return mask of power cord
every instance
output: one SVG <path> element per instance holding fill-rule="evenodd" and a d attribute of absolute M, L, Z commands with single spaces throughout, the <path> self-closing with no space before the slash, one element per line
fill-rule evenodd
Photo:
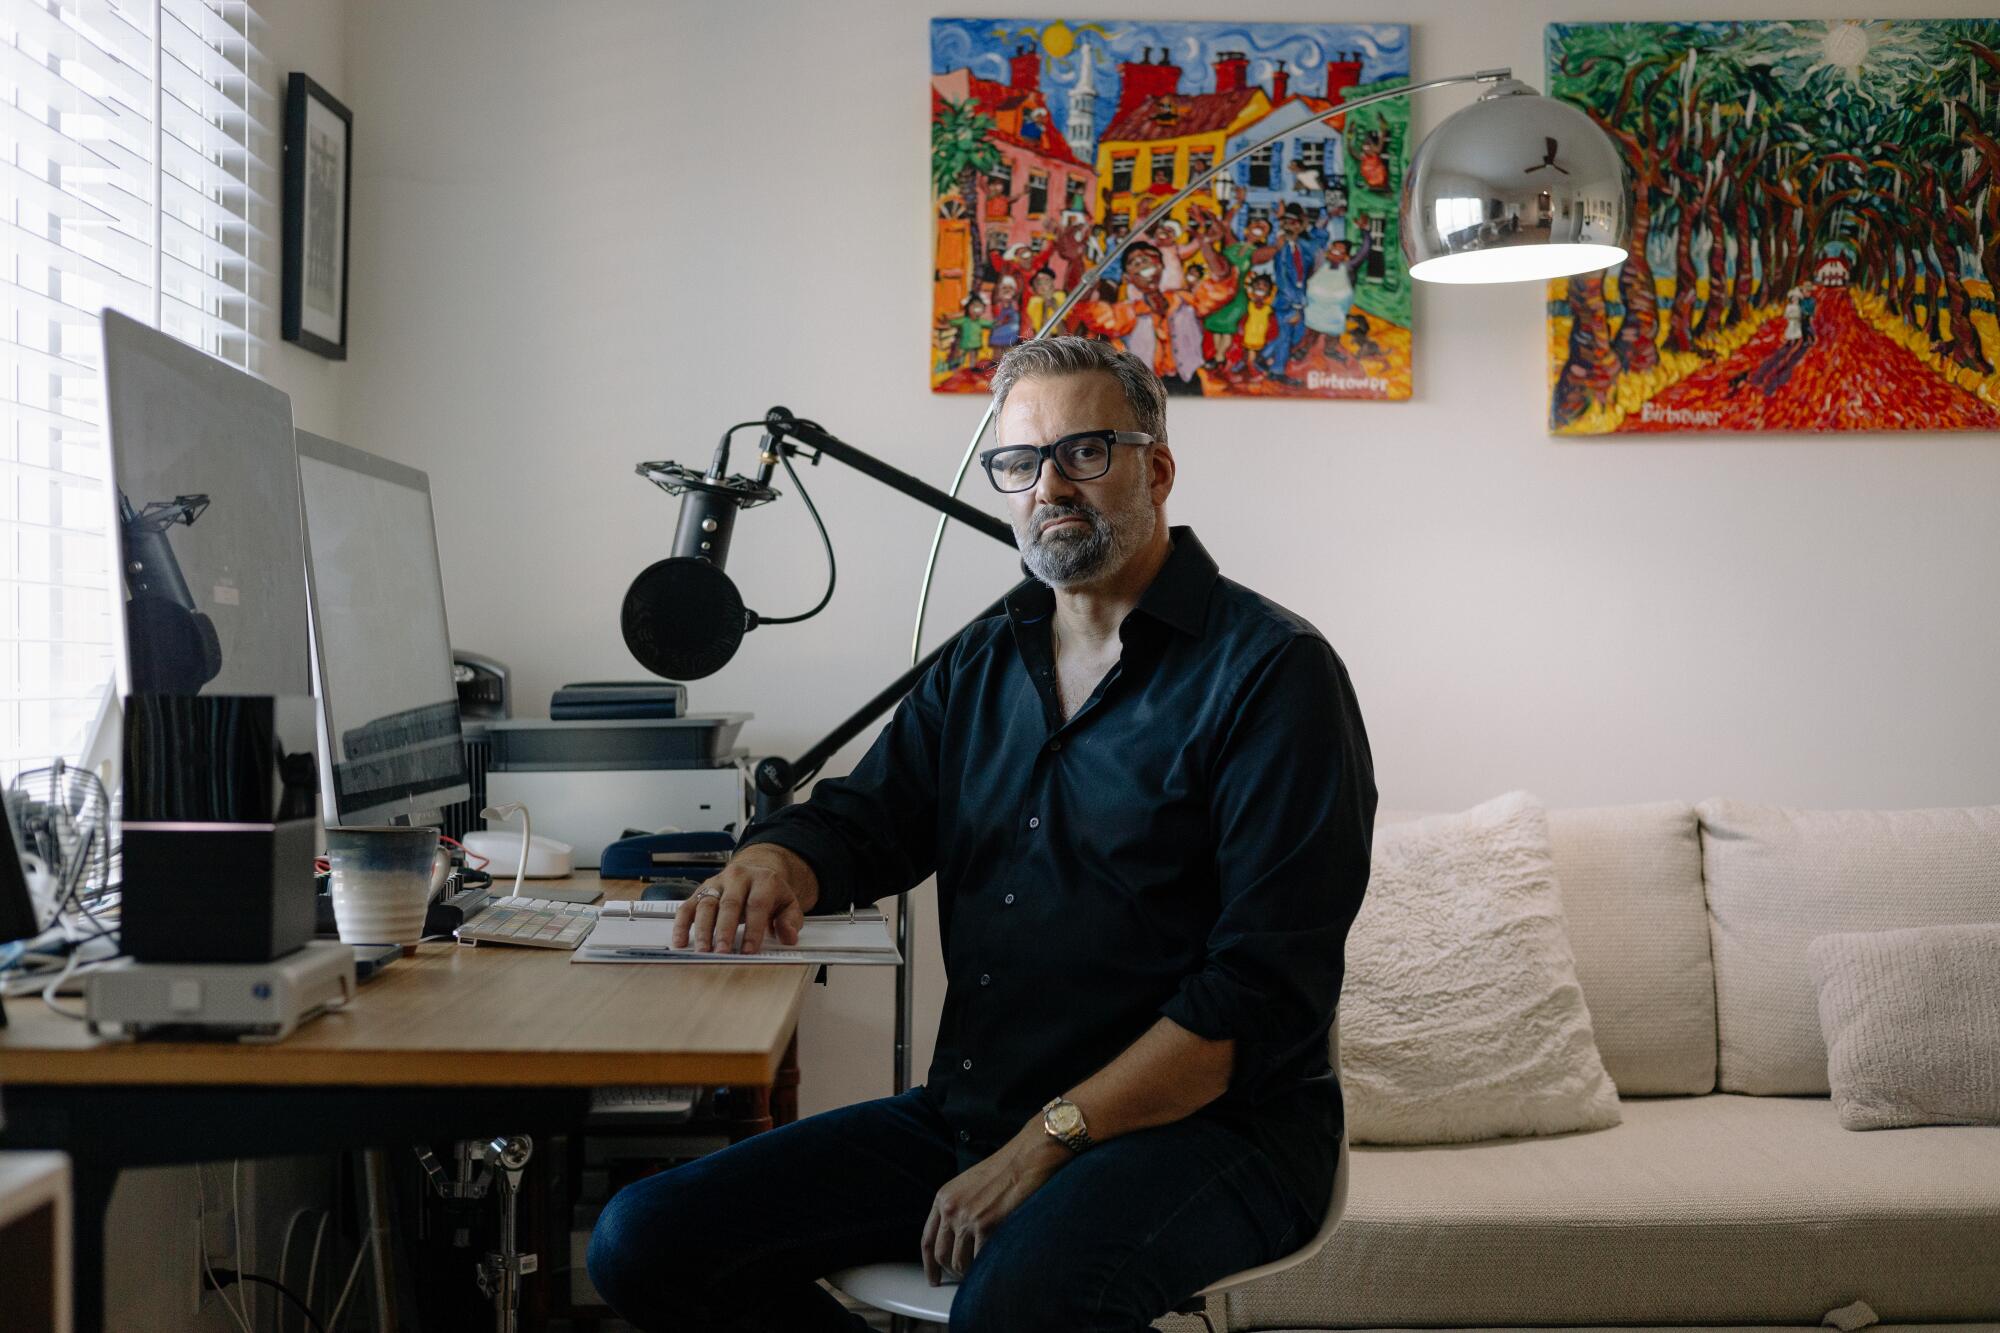
<path fill-rule="evenodd" d="M 523 822 L 522 839 L 517 864 L 513 890 L 514 896 L 520 896 L 525 868 L 532 846 L 531 819 L 529 808 L 522 802 L 512 802 L 500 805 L 488 805 L 480 811 L 481 818 L 497 823 L 503 823 L 514 814 L 519 814 Z"/>
<path fill-rule="evenodd" d="M 289 1260 L 295 1233 L 300 1220 L 309 1216 L 313 1209 L 303 1207 L 294 1210 L 287 1222 L 281 1247 L 277 1279 L 280 1284 L 287 1284 L 289 1280 Z M 275 1333 L 284 1333 L 284 1310 L 282 1306 L 276 1312 L 274 1324 Z M 309 1283 L 306 1289 L 307 1300 L 310 1301 L 311 1289 Z"/>
<path fill-rule="evenodd" d="M 229 1285 L 237 1283 L 254 1283 L 270 1287 L 292 1303 L 303 1315 L 315 1333 L 326 1333 L 325 1326 L 314 1313 L 308 1304 L 286 1285 L 275 1279 L 256 1274 L 244 1273 L 232 1268 L 208 1268 L 206 1272 L 208 1285 L 217 1292 L 224 1292 Z"/>
<path fill-rule="evenodd" d="M 206 1164 L 196 1162 L 197 1210 L 197 1225 L 196 1242 L 206 1284 L 217 1291 L 225 1308 L 243 1333 L 254 1333 L 252 1327 L 237 1303 L 217 1280 L 208 1256 L 206 1225 Z"/>
<path fill-rule="evenodd" d="M 41 997 L 45 1005 L 52 1013 L 73 1021 L 86 1022 L 89 1016 L 87 1012 L 70 1009 L 60 1004 L 57 997 L 60 989 L 79 969 L 80 949 L 73 948 L 63 968 L 43 989 Z M 99 964 L 90 964 L 93 968 Z"/>
<path fill-rule="evenodd" d="M 306 1290 L 309 1299 L 314 1297 L 317 1281 L 322 1243 L 331 1217 L 330 1213 L 322 1212 L 319 1225 L 316 1229 L 307 1273 Z"/>
<path fill-rule="evenodd" d="M 245 1253 L 242 1242 L 242 1207 L 240 1185 L 242 1159 L 234 1159 L 231 1165 L 231 1194 L 232 1258 L 241 1264 Z M 243 1305 L 246 1318 L 253 1328 L 255 1327 L 255 1303 L 251 1292 L 246 1289 L 243 1293 Z M 214 1274 L 211 1269 L 210 1278 L 214 1281 Z"/>
<path fill-rule="evenodd" d="M 363 1263 L 370 1251 L 370 1247 L 374 1242 L 375 1234 L 382 1224 L 371 1209 L 369 1221 L 369 1231 L 362 1239 L 345 1283 L 340 1292 L 328 1321 L 333 1328 L 339 1328 L 342 1315 Z"/>
<path fill-rule="evenodd" d="M 797 490 L 816 526 L 824 547 L 829 567 L 828 583 L 821 599 L 808 611 L 798 615 L 784 617 L 758 616 L 759 624 L 781 624 L 796 623 L 813 617 L 828 605 L 834 592 L 837 576 L 837 566 L 833 548 L 825 524 L 793 466 L 789 456 L 781 447 L 778 451 L 778 457 L 787 475 Z"/>
<path fill-rule="evenodd" d="M 809 610 L 800 614 L 781 617 L 758 614 L 755 623 L 760 625 L 797 623 L 815 616 L 828 605 L 834 592 L 837 576 L 837 564 L 829 534 L 819 512 L 793 466 L 784 445 L 780 441 L 774 447 L 777 457 L 806 507 L 816 527 L 828 560 L 829 572 L 828 583 L 821 599 Z M 734 434 L 742 430 L 768 426 L 768 421 L 760 419 L 736 424 L 728 428 L 723 434 L 711 466 L 711 474 L 722 466 Z M 649 469 L 662 468 L 665 464 L 640 464 L 640 475 L 647 475 Z M 811 460 L 817 462 L 818 454 Z"/>

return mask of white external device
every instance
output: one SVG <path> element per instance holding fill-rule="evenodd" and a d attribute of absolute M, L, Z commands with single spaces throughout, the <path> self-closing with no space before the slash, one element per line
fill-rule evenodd
<path fill-rule="evenodd" d="M 525 868 L 520 866 L 522 837 L 517 832 L 504 829 L 473 830 L 465 834 L 461 842 L 469 854 L 486 858 L 489 863 L 483 869 L 497 878 L 516 874 L 517 869 L 528 878 L 560 878 L 572 875 L 574 868 L 574 850 L 570 844 L 539 835 L 530 836 Z"/>
<path fill-rule="evenodd" d="M 600 865 L 603 848 L 634 830 L 718 830 L 733 824 L 740 831 L 747 821 L 749 789 L 746 766 L 733 763 L 720 767 L 672 769 L 583 769 L 559 771 L 493 771 L 487 775 L 487 798 L 493 802 L 522 802 L 533 809 L 535 829 L 548 831 L 575 847 L 575 865 L 590 870 Z M 518 848 L 519 833 L 510 831 L 503 842 Z M 511 868 L 515 852 L 510 848 L 503 862 Z"/>
<path fill-rule="evenodd" d="M 348 1003 L 356 988 L 355 954 L 351 944 L 317 940 L 273 961 L 252 963 L 144 963 L 122 958 L 88 974 L 84 987 L 88 1025 L 94 1034 L 130 1039 L 151 1035 L 263 1042 L 281 1041 L 310 1018 Z"/>

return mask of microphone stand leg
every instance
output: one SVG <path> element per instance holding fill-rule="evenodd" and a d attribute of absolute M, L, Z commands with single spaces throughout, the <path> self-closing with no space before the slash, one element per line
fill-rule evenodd
<path fill-rule="evenodd" d="M 896 943 L 902 960 L 896 967 L 896 985 L 897 991 L 894 1036 L 894 1092 L 899 1095 L 911 1087 L 912 1065 L 910 1035 L 913 1015 L 912 914 L 913 905 L 910 894 L 906 892 L 898 896 L 897 930 Z"/>

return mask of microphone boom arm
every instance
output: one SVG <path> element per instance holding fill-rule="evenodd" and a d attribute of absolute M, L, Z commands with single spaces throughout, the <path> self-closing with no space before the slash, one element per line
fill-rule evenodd
<path fill-rule="evenodd" d="M 765 417 L 766 432 L 772 444 L 795 457 L 804 449 L 836 460 L 1013 548 L 1016 544 L 1012 528 L 1005 522 L 841 440 L 810 420 L 798 418 L 783 407 L 772 407 Z"/>
<path fill-rule="evenodd" d="M 815 422 L 798 418 L 783 407 L 773 407 L 766 415 L 767 448 L 795 457 L 804 451 L 815 465 L 819 456 L 830 457 L 1006 545 L 1017 547 L 1011 525 L 833 436 Z M 760 818 L 790 802 L 792 792 L 818 772 L 828 758 L 901 699 L 956 638 L 948 637 L 831 731 L 828 735 L 792 761 L 773 756 L 762 759 L 755 769 L 756 816 Z M 981 611 L 974 621 L 998 614 L 1006 606 L 1004 598 Z M 1031 579 L 1022 581 L 1015 591 L 1033 584 Z"/>

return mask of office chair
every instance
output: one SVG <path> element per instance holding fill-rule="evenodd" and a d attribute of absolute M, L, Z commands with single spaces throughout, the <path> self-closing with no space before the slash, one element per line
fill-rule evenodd
<path fill-rule="evenodd" d="M 929 1287 L 921 1262 L 882 1262 L 856 1266 L 833 1273 L 826 1279 L 834 1288 L 861 1304 L 897 1316 L 895 1327 L 904 1328 L 904 1319 L 915 1318 L 946 1325 L 958 1287 L 955 1283 Z M 1348 1138 L 1344 1125 L 1339 1146 L 1334 1185 L 1325 1217 L 1318 1231 L 1303 1247 L 1284 1257 L 1212 1282 L 1176 1307 L 1171 1313 L 1198 1315 L 1211 1333 L 1216 1330 L 1205 1309 L 1208 1297 L 1280 1272 L 1307 1261 L 1323 1248 L 1342 1216 L 1348 1192 L 1349 1174 Z M 1330 1038 L 1331 1058 L 1334 1069 L 1339 1070 L 1337 1025 Z"/>

